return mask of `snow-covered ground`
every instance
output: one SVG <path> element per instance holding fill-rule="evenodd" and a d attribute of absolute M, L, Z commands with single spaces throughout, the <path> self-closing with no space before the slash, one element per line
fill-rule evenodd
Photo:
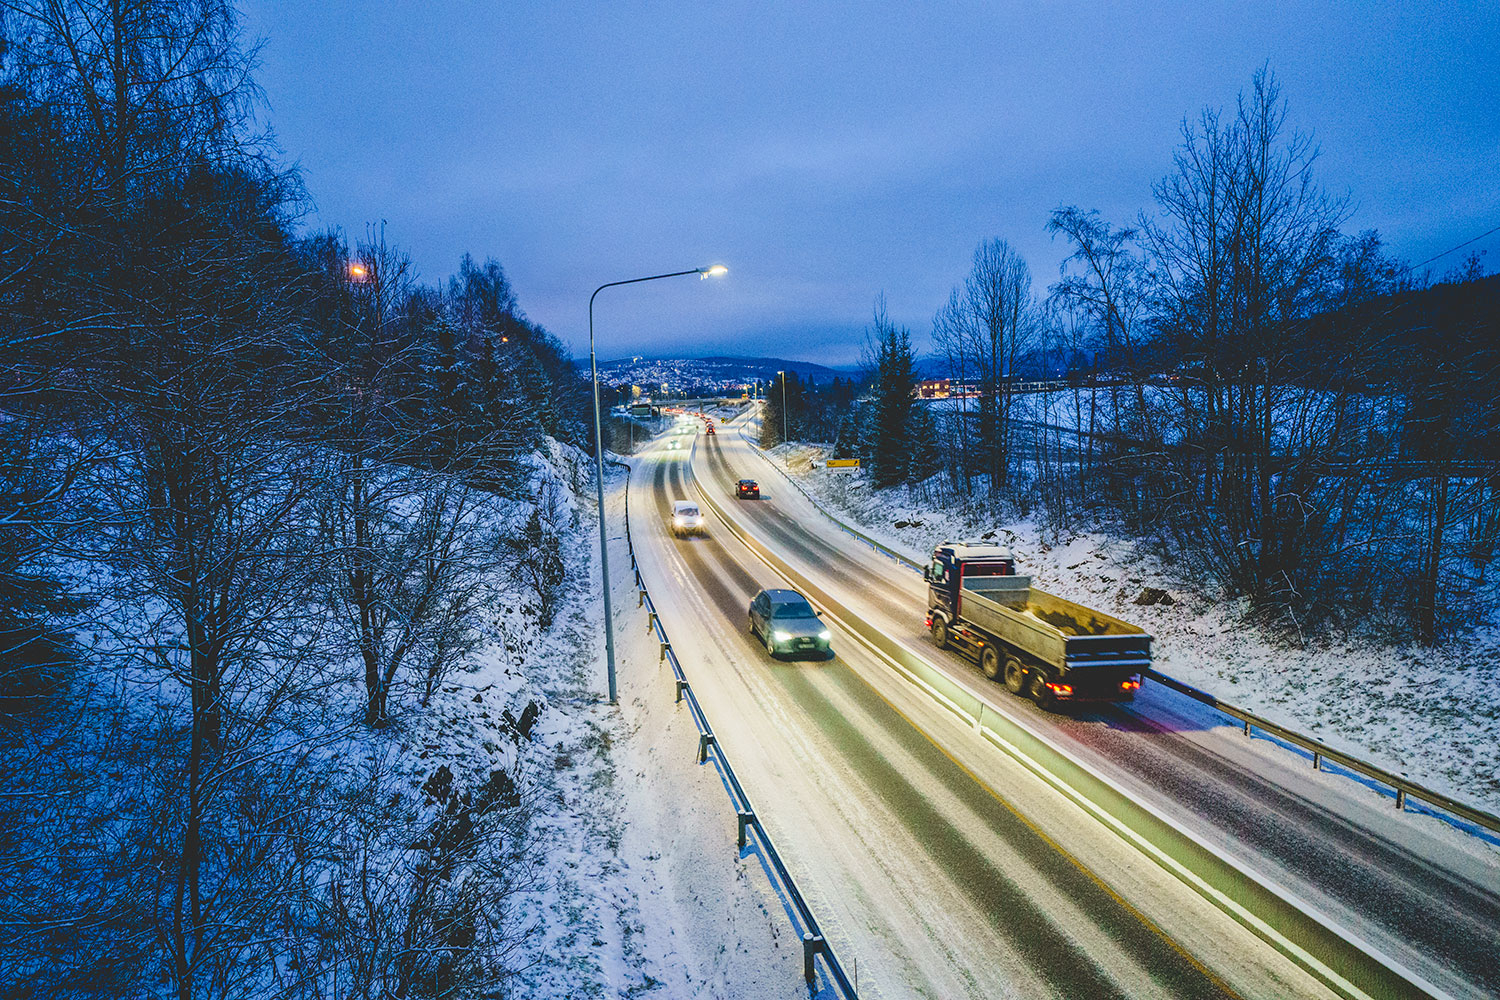
<path fill-rule="evenodd" d="M 1077 532 L 1058 538 L 1031 520 L 995 524 L 954 509 L 935 509 L 905 488 L 874 490 L 860 474 L 824 470 L 827 448 L 792 443 L 769 452 L 822 505 L 890 547 L 921 562 L 941 540 L 990 536 L 1015 548 L 1022 571 L 1032 574 L 1041 588 L 1141 625 L 1155 636 L 1156 668 L 1231 703 L 1347 750 L 1419 782 L 1490 811 L 1500 812 L 1500 631 L 1490 623 L 1430 649 L 1411 644 L 1385 645 L 1354 637 L 1304 633 L 1300 644 L 1281 637 L 1298 632 L 1295 623 L 1285 622 L 1274 634 L 1247 621 L 1245 603 L 1220 600 L 1185 578 L 1149 546 L 1095 532 Z M 1166 592 L 1172 603 L 1136 604 L 1147 587 Z"/>
<path fill-rule="evenodd" d="M 305 861 L 308 898 L 338 897 L 333 906 L 286 903 L 273 943 L 274 964 L 259 953 L 242 956 L 244 975 L 267 984 L 295 967 L 330 983 L 349 973 L 362 947 L 394 968 L 386 942 L 400 938 L 412 914 L 441 910 L 449 886 L 483 885 L 481 933 L 501 941 L 503 970 L 489 969 L 491 996 L 536 998 L 805 996 L 799 943 L 754 855 L 735 850 L 735 816 L 715 770 L 696 764 L 697 731 L 657 662 L 657 649 L 636 606 L 623 528 L 624 473 L 612 473 L 608 503 L 622 704 L 606 704 L 592 466 L 582 451 L 553 442 L 531 458 L 533 492 L 552 506 L 566 573 L 552 624 L 541 626 L 534 591 L 511 572 L 510 558 L 493 559 L 484 582 L 491 600 L 477 645 L 421 700 L 420 670 L 403 666 L 391 694 L 391 724 L 372 730 L 361 723 L 365 691 L 357 656 L 346 661 L 308 624 L 298 690 L 279 710 L 288 722 L 252 748 L 253 758 L 286 758 L 288 779 L 310 803 L 305 812 L 331 849 Z M 127 799 L 136 774 L 118 763 L 120 743 L 157 755 L 148 771 L 176 769 L 177 760 L 150 740 L 153 718 L 183 712 L 184 692 L 128 658 L 155 620 L 170 621 L 157 600 L 103 602 L 93 613 L 89 673 L 78 687 L 94 691 L 83 719 L 99 733 L 75 740 L 78 767 L 98 775 L 102 795 Z M 476 544 L 503 545 L 526 522 L 533 504 L 491 497 L 471 508 Z M 419 889 L 447 856 L 457 858 L 436 893 L 422 898 Z M 103 590 L 108 575 L 81 561 L 71 574 Z M 39 892 L 51 869 L 40 861 L 25 872 Z"/>
<path fill-rule="evenodd" d="M 572 540 L 569 612 L 558 622 L 556 646 L 531 658 L 527 668 L 549 703 L 534 733 L 542 787 L 535 833 L 546 846 L 548 877 L 544 890 L 526 904 L 534 930 L 514 995 L 535 998 L 627 997 L 803 997 L 807 991 L 801 979 L 800 946 L 757 863 L 735 850 L 736 822 L 730 802 L 713 768 L 696 764 L 697 732 L 683 705 L 675 705 L 669 669 L 658 663 L 658 648 L 637 605 L 623 528 L 624 474 L 611 469 L 608 507 L 620 705 L 607 705 L 596 553 L 597 523 L 586 515 L 581 535 Z"/>

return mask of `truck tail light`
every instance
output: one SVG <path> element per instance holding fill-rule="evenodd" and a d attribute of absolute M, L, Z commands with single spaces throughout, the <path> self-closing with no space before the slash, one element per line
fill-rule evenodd
<path fill-rule="evenodd" d="M 1073 690 L 1071 686 L 1066 684 L 1061 684 L 1053 682 L 1048 682 L 1047 687 L 1056 694 L 1062 696 L 1067 696 L 1072 694 Z"/>
<path fill-rule="evenodd" d="M 1138 690 L 1141 686 L 1141 680 L 1133 678 L 1122 682 L 1121 687 L 1122 690 Z"/>
<path fill-rule="evenodd" d="M 929 629 L 932 627 L 933 621 L 932 617 L 928 616 L 925 620 L 925 626 Z"/>

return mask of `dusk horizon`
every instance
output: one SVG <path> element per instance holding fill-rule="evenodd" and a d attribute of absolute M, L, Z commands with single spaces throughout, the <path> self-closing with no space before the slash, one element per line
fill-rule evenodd
<path fill-rule="evenodd" d="M 301 169 L 315 208 L 306 227 L 339 226 L 352 243 L 383 223 L 386 238 L 411 255 L 421 281 L 446 282 L 463 252 L 502 263 L 528 316 L 586 355 L 588 296 L 599 283 L 716 263 L 730 267 L 725 280 L 607 290 L 595 305 L 600 352 L 613 356 L 691 338 L 713 353 L 754 337 L 779 354 L 856 356 L 877 295 L 920 344 L 981 241 L 1006 239 L 1029 264 L 1036 292 L 1045 295 L 1070 247 L 1045 230 L 1054 209 L 1076 204 L 1123 228 L 1156 213 L 1151 186 L 1171 171 L 1183 124 L 1209 108 L 1229 111 L 1263 66 L 1281 83 L 1290 129 L 1310 134 L 1323 151 L 1314 168 L 1318 184 L 1352 199 L 1346 231 L 1378 230 L 1392 255 L 1414 265 L 1500 224 L 1495 168 L 1500 141 L 1493 70 L 1500 25 L 1479 3 L 1374 8 L 1333 0 L 1291 9 L 1219 10 L 1187 3 L 1141 12 L 1101 4 L 1080 15 L 1001 5 L 915 15 L 903 4 L 875 7 L 853 20 L 833 6 L 787 4 L 702 11 L 639 3 L 592 14 L 531 8 L 524 16 L 439 4 L 418 19 L 346 1 L 291 6 L 256 0 L 245 5 L 248 32 L 263 38 L 261 79 L 280 146 Z M 1426 267 L 1439 276 L 1464 261 L 1459 251 Z M 1497 233 L 1468 248 L 1496 260 Z M 394 52 L 425 67 L 415 79 L 392 60 Z M 833 328 L 851 336 L 802 343 Z"/>

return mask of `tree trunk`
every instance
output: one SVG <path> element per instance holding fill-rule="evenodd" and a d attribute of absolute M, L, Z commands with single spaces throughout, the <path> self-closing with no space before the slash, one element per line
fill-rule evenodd
<path fill-rule="evenodd" d="M 1446 526 L 1448 502 L 1449 477 L 1445 468 L 1434 478 L 1434 496 L 1426 557 L 1419 585 L 1417 606 L 1418 618 L 1418 639 L 1424 644 L 1431 644 L 1436 641 L 1437 607 L 1437 593 L 1441 564 L 1443 541 Z"/>

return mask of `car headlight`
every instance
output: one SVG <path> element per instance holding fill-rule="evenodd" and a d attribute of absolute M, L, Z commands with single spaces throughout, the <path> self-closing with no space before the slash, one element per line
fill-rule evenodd
<path fill-rule="evenodd" d="M 679 516 L 673 518 L 674 525 L 683 526 L 684 522 L 683 518 Z"/>
<path fill-rule="evenodd" d="M 831 639 L 831 632 L 825 629 L 818 634 L 818 637 L 820 640 L 827 641 Z"/>
<path fill-rule="evenodd" d="M 792 637 L 789 633 L 777 630 L 773 632 L 773 637 L 775 641 L 784 643 L 790 641 Z"/>

